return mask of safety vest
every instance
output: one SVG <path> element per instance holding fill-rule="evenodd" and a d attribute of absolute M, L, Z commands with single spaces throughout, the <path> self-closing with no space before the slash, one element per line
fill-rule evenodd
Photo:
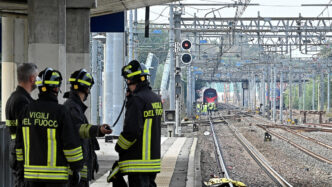
<path fill-rule="evenodd" d="M 211 103 L 209 103 L 209 110 L 213 110 L 213 104 Z"/>
<path fill-rule="evenodd" d="M 197 112 L 200 112 L 201 107 L 200 104 L 197 104 L 196 108 Z"/>
<path fill-rule="evenodd" d="M 203 107 L 203 112 L 207 112 L 207 108 L 208 108 L 207 104 L 204 104 Z"/>

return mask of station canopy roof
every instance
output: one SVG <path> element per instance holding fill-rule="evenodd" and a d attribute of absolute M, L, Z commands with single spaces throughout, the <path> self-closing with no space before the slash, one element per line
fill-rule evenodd
<path fill-rule="evenodd" d="M 92 16 L 104 15 L 107 14 L 119 12 L 126 10 L 138 8 L 147 7 L 145 6 L 159 5 L 171 2 L 177 1 L 179 0 L 97 0 L 97 8 L 92 10 L 91 12 Z"/>
<path fill-rule="evenodd" d="M 97 2 L 97 7 L 92 9 L 91 12 L 91 16 L 96 16 L 110 14 L 120 12 L 126 10 L 145 7 L 147 6 L 158 5 L 177 1 L 179 0 L 96 0 Z M 0 0 L 0 13 L 3 15 L 8 13 L 10 14 L 14 13 L 15 14 L 21 14 L 23 15 L 27 13 L 27 0 Z"/>

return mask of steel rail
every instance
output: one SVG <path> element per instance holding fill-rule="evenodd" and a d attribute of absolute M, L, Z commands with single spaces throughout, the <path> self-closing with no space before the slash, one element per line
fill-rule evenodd
<path fill-rule="evenodd" d="M 217 138 L 217 136 L 214 130 L 214 126 L 210 118 L 210 117 L 209 115 L 210 126 L 212 133 L 215 146 L 216 151 L 219 164 L 219 166 L 224 174 L 224 177 L 228 179 L 230 179 L 229 175 L 228 174 L 224 160 L 222 154 L 220 144 Z M 230 181 L 230 183 L 228 183 L 230 187 L 233 187 L 233 185 Z"/>
<path fill-rule="evenodd" d="M 285 126 L 279 125 L 264 125 L 260 124 L 260 125 L 265 127 L 268 128 L 280 128 L 280 129 L 284 128 L 288 128 L 294 130 L 299 130 L 307 132 L 318 132 L 316 131 L 325 132 L 332 133 L 332 129 L 324 128 L 311 127 L 295 126 L 283 125 Z"/>
<path fill-rule="evenodd" d="M 323 124 L 325 123 L 321 124 L 308 123 L 304 123 L 304 125 L 309 125 L 310 126 L 311 125 L 316 126 L 320 126 L 332 128 L 332 124 L 325 124 L 327 123 Z"/>
<path fill-rule="evenodd" d="M 251 156 L 257 163 L 276 184 L 283 187 L 292 187 L 292 185 L 286 181 L 283 177 L 274 170 L 269 163 L 261 153 L 253 146 L 251 144 L 246 138 L 233 127 L 227 122 L 228 121 L 221 116 L 220 117 L 224 120 L 225 120 L 228 125 L 228 126 L 232 131 L 235 136 L 244 147 Z"/>
<path fill-rule="evenodd" d="M 303 138 L 315 143 L 320 145 L 331 150 L 332 150 L 332 146 L 326 144 L 320 141 L 310 137 L 306 136 L 305 136 L 294 131 L 290 129 L 285 128 L 281 128 L 295 135 Z"/>
<path fill-rule="evenodd" d="M 324 127 L 328 127 L 329 128 L 313 127 L 295 126 L 284 125 L 280 125 L 274 122 L 270 121 L 268 121 L 265 119 L 260 118 L 256 116 L 253 116 L 253 118 L 254 118 L 261 121 L 265 123 L 270 123 L 274 125 L 267 125 L 268 127 L 277 128 L 289 128 L 293 129 L 298 128 L 303 128 L 300 130 L 311 131 L 318 131 L 332 133 L 332 126 L 331 126 L 327 124 L 315 124 L 305 123 L 304 125 L 320 126 Z"/>

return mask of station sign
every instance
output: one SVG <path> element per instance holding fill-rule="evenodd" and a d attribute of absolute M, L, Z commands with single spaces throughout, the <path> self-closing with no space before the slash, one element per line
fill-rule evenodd
<path fill-rule="evenodd" d="M 118 13 L 117 13 L 105 15 L 100 16 L 92 17 L 90 21 L 90 26 L 91 32 L 124 32 L 125 24 L 124 12 L 120 12 Z"/>

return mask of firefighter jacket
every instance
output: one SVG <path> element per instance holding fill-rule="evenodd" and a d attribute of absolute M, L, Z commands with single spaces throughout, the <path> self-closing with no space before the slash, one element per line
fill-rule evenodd
<path fill-rule="evenodd" d="M 89 181 L 95 177 L 93 177 L 94 171 L 98 165 L 97 157 L 94 150 L 99 150 L 99 146 L 98 142 L 95 137 L 104 136 L 100 131 L 100 126 L 94 125 L 89 124 L 87 119 L 84 113 L 85 113 L 87 107 L 81 100 L 78 95 L 73 92 L 69 92 L 69 97 L 64 104 L 70 112 L 73 124 L 77 132 L 79 132 L 80 138 L 79 140 L 83 148 L 84 166 L 80 173 L 83 181 Z"/>
<path fill-rule="evenodd" d="M 19 165 L 24 167 L 24 178 L 26 181 L 45 182 L 55 182 L 66 183 L 68 180 L 68 165 L 74 171 L 79 171 L 83 165 L 83 157 L 82 148 L 79 142 L 79 136 L 77 132 L 74 128 L 69 113 L 64 106 L 59 104 L 56 95 L 49 93 L 39 94 L 39 99 L 26 106 L 19 119 L 16 142 L 17 146 L 16 150 Z"/>
<path fill-rule="evenodd" d="M 139 173 L 156 173 L 160 172 L 160 150 L 161 128 L 161 118 L 163 111 L 160 97 L 153 93 L 147 83 L 139 83 L 134 92 L 127 98 L 126 109 L 123 131 L 122 131 L 116 144 L 115 149 L 119 154 L 119 168 L 122 174 Z"/>
<path fill-rule="evenodd" d="M 18 122 L 18 118 L 24 107 L 26 105 L 32 102 L 33 100 L 29 93 L 22 87 L 21 86 L 17 86 L 16 91 L 13 92 L 7 101 L 5 110 L 6 116 L 6 125 L 9 130 L 10 136 L 11 134 L 10 149 L 10 164 L 13 169 L 17 168 L 16 167 L 16 154 L 15 145 L 16 133 Z"/>

